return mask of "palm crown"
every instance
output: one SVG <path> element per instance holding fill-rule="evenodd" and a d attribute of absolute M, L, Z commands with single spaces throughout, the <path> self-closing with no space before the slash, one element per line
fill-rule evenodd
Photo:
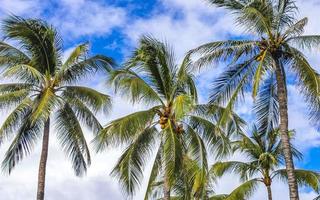
<path fill-rule="evenodd" d="M 207 164 L 205 143 L 214 149 L 218 149 L 223 153 L 227 149 L 225 145 L 227 140 L 226 129 L 228 133 L 235 132 L 244 122 L 232 113 L 229 117 L 230 121 L 225 129 L 216 126 L 214 119 L 218 117 L 212 110 L 223 112 L 222 108 L 202 105 L 196 105 L 197 94 L 189 60 L 185 59 L 180 66 L 175 64 L 173 53 L 169 46 L 150 37 L 143 37 L 140 41 L 139 46 L 134 52 L 132 56 L 123 68 L 113 71 L 110 76 L 110 80 L 115 86 L 116 90 L 130 97 L 131 101 L 153 106 L 149 109 L 134 113 L 110 122 L 100 133 L 96 139 L 100 151 L 111 144 L 127 144 L 128 146 L 118 162 L 112 173 L 119 178 L 126 192 L 130 194 L 134 193 L 136 186 L 140 184 L 143 176 L 143 168 L 148 158 L 152 152 L 157 151 L 149 181 L 146 196 L 146 200 L 153 192 L 153 186 L 158 182 L 165 191 L 164 198 L 168 199 L 170 195 L 170 188 L 176 180 L 177 176 L 180 172 L 185 155 L 189 152 L 205 171 Z"/>
<path fill-rule="evenodd" d="M 199 67 L 209 64 L 214 61 L 228 61 L 231 65 L 215 82 L 210 101 L 216 103 L 226 103 L 231 108 L 244 91 L 250 86 L 252 86 L 252 96 L 256 98 L 262 82 L 267 81 L 273 83 L 272 79 L 276 76 L 274 62 L 276 59 L 280 62 L 282 70 L 282 79 L 286 79 L 286 70 L 296 74 L 298 84 L 304 94 L 309 105 L 311 117 L 317 122 L 319 118 L 320 108 L 320 75 L 311 67 L 304 54 L 298 49 L 310 49 L 318 47 L 320 43 L 320 36 L 316 35 L 303 35 L 304 29 L 308 22 L 307 17 L 297 21 L 294 17 L 297 9 L 293 0 L 280 0 L 276 1 L 264 0 L 208 0 L 213 4 L 230 10 L 237 16 L 236 21 L 239 25 L 244 27 L 249 33 L 253 34 L 252 39 L 244 40 L 233 40 L 213 42 L 203 45 L 191 51 L 190 53 L 201 53 L 201 58 L 196 62 Z"/>
<path fill-rule="evenodd" d="M 284 162 L 284 158 L 281 147 L 281 143 L 279 140 L 279 130 L 275 129 L 267 134 L 261 134 L 255 126 L 252 131 L 252 138 L 245 135 L 241 136 L 240 140 L 234 141 L 233 145 L 236 150 L 242 153 L 249 161 L 233 161 L 217 162 L 211 167 L 210 172 L 214 177 L 223 175 L 229 172 L 233 172 L 240 176 L 240 180 L 244 182 L 237 188 L 233 190 L 230 194 L 225 197 L 226 200 L 246 199 L 250 197 L 256 189 L 258 184 L 262 184 L 266 186 L 268 191 L 268 199 L 272 200 L 271 184 L 273 179 L 278 179 L 287 182 L 287 174 L 285 169 L 278 169 Z M 297 181 L 300 186 L 308 186 L 318 192 L 320 188 L 320 176 L 317 172 L 306 170 L 296 169 L 294 170 Z M 291 146 L 294 157 L 301 159 L 302 155 L 298 150 Z"/>
<path fill-rule="evenodd" d="M 94 132 L 98 132 L 102 127 L 95 117 L 95 113 L 102 110 L 107 111 L 110 106 L 110 97 L 89 88 L 72 85 L 87 74 L 104 68 L 113 63 L 111 59 L 102 56 L 98 56 L 87 58 L 88 44 L 83 44 L 76 47 L 64 63 L 61 58 L 62 48 L 62 41 L 53 28 L 42 21 L 36 20 L 27 20 L 17 17 L 12 17 L 4 21 L 2 28 L 6 38 L 14 40 L 19 48 L 4 42 L 0 42 L 0 63 L 4 68 L 3 77 L 13 79 L 14 83 L 0 84 L 0 106 L 2 109 L 15 107 L 11 113 L 7 118 L 0 129 L 0 143 L 16 134 L 6 154 L 2 166 L 3 170 L 10 173 L 12 169 L 25 156 L 29 154 L 42 132 L 44 124 L 49 131 L 50 117 L 55 111 L 55 123 L 57 130 L 57 135 L 62 147 L 72 162 L 76 175 L 81 175 L 86 171 L 87 167 L 90 163 L 90 156 L 88 147 L 80 123 L 86 125 Z"/>

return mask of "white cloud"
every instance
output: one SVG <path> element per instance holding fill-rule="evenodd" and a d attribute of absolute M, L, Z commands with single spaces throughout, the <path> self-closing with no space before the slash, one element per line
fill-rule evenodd
<path fill-rule="evenodd" d="M 58 6 L 57 10 L 52 18 L 49 17 L 50 21 L 55 24 L 65 37 L 67 40 L 67 36 L 75 37 L 84 36 L 93 36 L 91 35 L 100 36 L 105 35 L 110 33 L 113 28 L 121 26 L 125 22 L 126 14 L 125 10 L 121 8 L 111 6 L 106 3 L 108 2 L 85 0 L 78 1 L 70 0 L 61 0 Z"/>
<path fill-rule="evenodd" d="M 165 12 L 153 12 L 155 13 L 151 18 L 147 19 L 142 18 L 135 21 L 133 23 L 127 24 L 123 32 L 127 35 L 127 37 L 134 46 L 140 36 L 146 34 L 150 34 L 159 39 L 167 41 L 175 48 L 178 60 L 181 60 L 186 52 L 191 49 L 196 47 L 200 44 L 216 40 L 226 39 L 228 36 L 241 33 L 240 29 L 234 26 L 231 16 L 222 15 L 221 11 L 214 8 L 207 7 L 206 4 L 201 1 L 195 0 L 186 1 L 178 0 L 164 0 L 159 3 L 165 8 Z"/>
<path fill-rule="evenodd" d="M 1 19 L 1 14 L 3 15 L 10 14 L 21 15 L 37 17 L 40 13 L 42 3 L 38 0 L 0 0 L 0 17 Z"/>

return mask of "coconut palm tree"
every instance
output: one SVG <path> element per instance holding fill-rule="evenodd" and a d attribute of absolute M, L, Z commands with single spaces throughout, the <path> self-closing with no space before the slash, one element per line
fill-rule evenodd
<path fill-rule="evenodd" d="M 280 125 L 281 138 L 284 152 L 291 200 L 299 200 L 297 183 L 295 178 L 293 161 L 288 133 L 288 101 L 286 84 L 288 84 L 286 74 L 291 73 L 295 74 L 297 78 L 293 83 L 297 84 L 309 105 L 311 119 L 319 128 L 320 110 L 320 81 L 319 74 L 312 67 L 301 50 L 306 49 L 311 49 L 318 46 L 320 42 L 320 36 L 314 35 L 303 35 L 305 27 L 307 23 L 307 17 L 300 20 L 295 19 L 297 9 L 294 0 L 207 0 L 211 4 L 228 9 L 236 16 L 236 22 L 251 34 L 246 39 L 238 40 L 232 40 L 213 42 L 205 44 L 191 51 L 190 54 L 195 53 L 200 54 L 200 59 L 195 62 L 200 67 L 215 61 L 227 61 L 231 65 L 215 82 L 210 102 L 226 104 L 226 111 L 230 111 L 239 98 L 248 87 L 252 88 L 252 96 L 255 98 L 262 82 L 267 81 L 266 74 L 270 77 L 275 77 L 277 96 L 277 100 L 279 103 Z"/>
<path fill-rule="evenodd" d="M 70 159 L 76 175 L 80 176 L 84 174 L 90 164 L 90 153 L 80 124 L 86 125 L 93 133 L 97 133 L 102 127 L 94 115 L 99 111 L 107 111 L 110 106 L 110 97 L 90 88 L 75 85 L 79 79 L 98 70 L 106 69 L 113 64 L 112 59 L 102 56 L 88 57 L 88 44 L 82 44 L 76 47 L 66 60 L 62 62 L 62 41 L 54 28 L 43 21 L 23 18 L 13 16 L 3 21 L 2 31 L 6 39 L 14 40 L 15 46 L 5 42 L 0 42 L 0 63 L 3 68 L 3 78 L 10 78 L 14 83 L 0 84 L 0 109 L 13 109 L 0 128 L 0 143 L 14 137 L 2 163 L 2 170 L 10 174 L 13 168 L 26 156 L 32 151 L 34 146 L 42 134 L 42 148 L 39 169 L 37 199 L 44 200 L 46 165 L 47 161 L 51 120 L 55 122 L 58 140 L 62 148 Z"/>
<path fill-rule="evenodd" d="M 268 135 L 259 133 L 257 128 L 253 129 L 252 137 L 248 137 L 243 134 L 241 139 L 234 142 L 233 144 L 235 149 L 239 150 L 249 160 L 245 162 L 241 161 L 234 161 L 218 162 L 213 165 L 209 172 L 216 176 L 221 176 L 229 172 L 233 172 L 239 175 L 241 180 L 243 183 L 229 194 L 225 199 L 229 200 L 248 199 L 254 192 L 258 184 L 262 184 L 267 188 L 268 200 L 272 200 L 272 192 L 271 188 L 273 180 L 279 179 L 285 182 L 289 180 L 285 169 L 278 169 L 284 160 L 281 141 L 279 139 L 279 129 L 269 132 Z M 316 172 L 302 169 L 295 169 L 294 172 L 299 186 L 309 186 L 317 192 L 320 190 L 320 174 Z M 293 152 L 293 156 L 300 159 L 302 155 L 298 150 L 291 146 L 291 152 Z"/>
<path fill-rule="evenodd" d="M 224 130 L 228 129 L 228 133 L 237 131 L 243 123 L 237 116 L 231 113 L 228 119 L 230 123 L 223 129 L 215 125 L 214 120 L 222 112 L 222 108 L 215 106 L 196 105 L 197 99 L 197 91 L 191 69 L 190 61 L 186 58 L 180 66 L 176 64 L 173 52 L 169 46 L 151 37 L 145 36 L 140 39 L 138 48 L 134 51 L 132 56 L 125 64 L 123 68 L 110 72 L 110 82 L 114 85 L 116 90 L 127 97 L 134 103 L 139 103 L 149 108 L 114 120 L 107 124 L 95 140 L 100 151 L 111 145 L 126 145 L 127 147 L 112 172 L 119 180 L 125 192 L 129 195 L 134 194 L 143 177 L 144 167 L 151 156 L 155 152 L 155 158 L 149 179 L 145 199 L 149 199 L 154 185 L 160 176 L 162 190 L 161 197 L 166 200 L 170 199 L 171 189 L 183 165 L 183 159 L 187 152 L 198 162 L 203 170 L 208 170 L 205 168 L 207 161 L 206 154 L 206 148 L 216 149 L 222 154 L 228 151 L 227 144 L 228 138 Z"/>

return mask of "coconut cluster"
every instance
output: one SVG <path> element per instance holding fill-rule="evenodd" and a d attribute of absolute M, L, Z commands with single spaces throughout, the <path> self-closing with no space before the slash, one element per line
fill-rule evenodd
<path fill-rule="evenodd" d="M 165 129 L 167 127 L 169 119 L 174 119 L 174 113 L 173 115 L 171 107 L 170 105 L 162 109 L 158 112 L 158 114 L 160 118 L 159 122 L 161 129 Z M 175 122 L 175 120 L 170 121 L 172 122 L 176 133 L 181 134 L 184 132 L 183 125 L 184 124 L 179 124 Z"/>

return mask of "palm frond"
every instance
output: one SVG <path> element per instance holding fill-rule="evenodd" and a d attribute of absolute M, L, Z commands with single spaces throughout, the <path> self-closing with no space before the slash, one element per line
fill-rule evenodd
<path fill-rule="evenodd" d="M 160 103 L 164 104 L 161 99 L 161 98 L 153 87 L 141 77 L 136 73 L 131 70 L 125 69 L 119 69 L 121 70 L 116 70 L 111 73 L 109 80 L 115 87 L 115 91 L 120 93 L 125 96 L 129 97 L 129 98 L 133 103 L 140 102 L 144 102 L 148 104 L 155 103 Z"/>
<path fill-rule="evenodd" d="M 32 115 L 30 116 L 31 118 L 31 122 L 34 123 L 39 120 L 42 121 L 46 121 L 49 117 L 52 111 L 55 107 L 59 106 L 60 100 L 56 95 L 52 88 L 47 88 L 34 100 Z"/>
<path fill-rule="evenodd" d="M 4 140 L 9 139 L 9 135 L 10 135 L 16 131 L 18 131 L 17 130 L 23 122 L 23 120 L 27 118 L 28 115 L 31 111 L 32 106 L 32 102 L 31 99 L 27 98 L 23 100 L 22 103 L 17 106 L 9 115 L 5 120 L 0 129 L 0 145 Z"/>
<path fill-rule="evenodd" d="M 315 50 L 316 50 L 319 48 L 320 42 L 320 36 L 318 35 L 303 35 L 301 36 L 297 36 L 291 37 L 286 40 L 287 43 L 292 45 L 300 49 Z"/>
<path fill-rule="evenodd" d="M 305 26 L 306 26 L 308 22 L 308 18 L 304 18 L 300 20 L 288 28 L 283 35 L 284 38 L 298 37 L 302 35 L 300 34 L 303 34 Z"/>
<path fill-rule="evenodd" d="M 244 200 L 250 198 L 254 192 L 257 188 L 258 183 L 259 183 L 258 179 L 252 179 L 242 184 L 231 192 L 227 197 L 225 200 Z"/>
<path fill-rule="evenodd" d="M 77 117 L 79 121 L 80 121 L 87 126 L 88 129 L 92 130 L 94 134 L 98 134 L 102 129 L 103 127 L 95 116 L 95 114 L 80 100 L 76 98 L 72 99 L 73 100 L 68 101 L 69 106 L 71 107 L 74 113 Z"/>
<path fill-rule="evenodd" d="M 189 120 L 188 124 L 197 132 L 205 143 L 210 152 L 211 152 L 217 157 L 221 157 L 225 156 L 229 154 L 231 149 L 230 145 L 229 141 L 230 142 L 223 129 L 208 119 L 201 117 L 202 116 L 191 115 L 190 117 L 189 115 Z"/>
<path fill-rule="evenodd" d="M 233 0 L 206 0 L 210 3 L 219 7 L 222 7 L 228 9 L 232 11 L 240 10 L 242 9 L 246 6 L 245 2 L 241 1 Z"/>
<path fill-rule="evenodd" d="M 179 135 L 180 134 L 175 131 L 174 125 L 171 121 L 167 122 L 169 123 L 166 129 L 162 130 L 163 134 L 163 149 L 164 171 L 166 178 L 167 176 L 170 185 L 172 185 L 176 179 L 176 175 L 178 175 L 183 162 L 182 163 L 183 157 L 183 148 L 181 140 Z"/>
<path fill-rule="evenodd" d="M 180 90 L 186 92 L 191 96 L 195 103 L 196 102 L 198 101 L 198 97 L 197 90 L 195 82 L 195 76 L 193 75 L 194 67 L 192 62 L 190 58 L 190 55 L 186 55 L 179 69 L 176 74 L 177 78 L 176 83 L 176 91 L 171 94 L 174 96 L 180 91 Z"/>
<path fill-rule="evenodd" d="M 63 87 L 63 92 L 61 96 L 71 101 L 72 101 L 73 98 L 76 98 L 81 101 L 94 112 L 103 111 L 107 114 L 110 109 L 111 105 L 111 101 L 110 96 L 106 95 L 95 90 L 87 87 L 79 86 L 67 86 Z"/>
<path fill-rule="evenodd" d="M 208 167 L 207 154 L 206 147 L 204 142 L 197 132 L 196 132 L 194 128 L 188 125 L 185 131 L 188 138 L 187 137 L 186 147 L 188 150 L 188 154 L 192 160 L 196 161 L 198 166 L 206 171 L 209 169 L 207 169 Z"/>
<path fill-rule="evenodd" d="M 6 173 L 10 174 L 12 170 L 25 156 L 29 155 L 33 148 L 36 142 L 40 135 L 41 129 L 42 131 L 43 123 L 39 121 L 36 121 L 38 122 L 32 124 L 29 120 L 25 120 L 23 124 L 22 123 L 16 135 L 9 148 L 5 154 L 4 160 L 2 162 L 2 170 Z M 31 111 L 26 118 L 30 117 L 31 113 Z"/>
<path fill-rule="evenodd" d="M 308 170 L 296 169 L 294 170 L 295 176 L 300 187 L 301 186 L 306 186 L 312 188 L 315 192 L 319 192 L 320 188 L 320 174 L 316 172 Z M 273 175 L 274 177 L 284 181 L 287 182 L 287 173 L 285 169 L 280 169 L 273 172 Z"/>
<path fill-rule="evenodd" d="M 188 55 L 197 54 L 201 55 L 201 56 L 194 64 L 194 66 L 199 68 L 200 69 L 204 66 L 208 65 L 214 62 L 232 60 L 232 63 L 235 63 L 243 58 L 252 57 L 256 54 L 258 53 L 257 45 L 257 41 L 247 40 L 242 41 L 238 40 L 229 40 L 225 41 L 220 41 L 208 43 L 200 46 L 188 52 Z"/>
<path fill-rule="evenodd" d="M 142 36 L 139 42 L 139 47 L 134 51 L 133 55 L 126 64 L 130 69 L 134 68 L 138 69 L 142 69 L 145 71 L 147 78 L 151 83 L 158 93 L 167 99 L 169 99 L 171 95 L 173 88 L 173 76 L 176 70 L 176 66 L 174 62 L 175 61 L 173 52 L 171 48 L 168 44 L 161 42 L 154 38 L 150 36 Z"/>
<path fill-rule="evenodd" d="M 162 163 L 162 154 L 161 156 L 162 150 L 162 144 L 160 144 L 160 145 L 157 152 L 156 157 L 153 164 L 149 178 L 146 191 L 145 193 L 144 200 L 146 200 L 150 199 L 154 190 L 154 188 L 157 184 L 156 183 L 157 178 L 159 175 L 161 171 Z"/>
<path fill-rule="evenodd" d="M 24 89 L 30 89 L 34 86 L 32 84 L 24 83 L 10 83 L 6 84 L 0 84 L 0 94 L 3 94 L 12 92 Z"/>
<path fill-rule="evenodd" d="M 79 62 L 85 60 L 87 56 L 89 48 L 89 44 L 87 43 L 83 43 L 85 44 L 81 44 L 74 48 L 74 49 L 70 54 L 66 60 L 63 64 L 61 68 L 61 71 L 63 71 L 70 66 L 74 65 L 74 64 Z"/>
<path fill-rule="evenodd" d="M 151 154 L 154 148 L 156 135 L 158 132 L 156 128 L 153 126 L 147 128 L 143 130 L 138 134 L 136 138 L 129 146 L 122 155 L 119 160 L 112 172 L 112 176 L 116 176 L 120 181 L 121 185 L 125 192 L 129 195 L 134 195 L 137 187 L 140 186 L 143 176 L 143 170 L 147 159 Z"/>
<path fill-rule="evenodd" d="M 258 94 L 257 100 L 255 101 L 253 110 L 254 110 L 256 117 L 256 122 L 258 127 L 258 131 L 261 133 L 267 133 L 277 127 L 279 122 L 279 109 L 277 93 L 277 89 L 276 84 L 275 77 L 272 73 L 264 83 L 261 88 L 261 89 Z"/>
<path fill-rule="evenodd" d="M 3 21 L 2 28 L 3 33 L 5 34 L 6 38 L 18 40 L 21 45 L 32 54 L 32 58 L 31 62 L 34 67 L 39 71 L 44 74 L 47 72 L 50 74 L 54 73 L 57 66 L 59 66 L 59 63 L 57 63 L 61 55 L 61 49 L 62 51 L 61 43 L 61 39 L 54 28 L 43 21 L 39 20 L 28 19 L 24 19 L 20 17 L 15 16 L 11 16 Z"/>
<path fill-rule="evenodd" d="M 300 51 L 297 50 L 293 48 L 290 48 L 290 52 L 292 61 L 292 69 L 297 75 L 299 81 L 298 84 L 299 87 L 309 105 L 309 112 L 311 120 L 315 123 L 316 126 L 318 126 L 317 122 L 320 117 L 320 74 L 314 69 L 312 67 L 307 60 Z"/>
<path fill-rule="evenodd" d="M 106 72 L 110 72 L 113 67 L 115 66 L 115 62 L 109 57 L 108 57 L 101 55 L 97 55 L 92 57 L 81 60 L 70 65 L 70 64 L 65 63 L 65 66 L 62 68 L 60 70 L 56 75 L 55 79 L 56 79 L 57 83 L 62 84 L 70 84 L 75 83 L 82 79 L 86 78 L 88 75 L 92 75 L 96 73 L 98 71 Z"/>
<path fill-rule="evenodd" d="M 0 107 L 1 109 L 6 108 L 10 108 L 19 104 L 28 96 L 29 92 L 29 90 L 27 89 L 22 89 L 18 90 L 14 90 L 16 91 L 0 94 Z"/>
<path fill-rule="evenodd" d="M 176 97 L 173 103 L 172 108 L 174 110 L 176 119 L 179 120 L 180 120 L 184 117 L 189 113 L 190 113 L 194 105 L 194 103 L 191 96 L 183 94 L 176 96 Z"/>
<path fill-rule="evenodd" d="M 9 67 L 17 65 L 22 63 L 26 64 L 30 62 L 30 58 L 23 52 L 19 49 L 7 43 L 0 41 L 0 65 L 3 66 Z"/>
<path fill-rule="evenodd" d="M 57 136 L 63 149 L 72 162 L 72 166 L 77 176 L 81 176 L 85 174 L 87 170 L 87 166 L 90 166 L 91 160 L 89 150 L 82 130 L 79 122 L 77 119 L 76 115 L 68 104 L 65 104 L 62 108 L 57 111 L 56 120 Z"/>
<path fill-rule="evenodd" d="M 44 77 L 41 72 L 40 72 L 34 67 L 30 65 L 22 64 L 18 64 L 9 68 L 4 71 L 3 76 L 3 77 L 8 78 L 12 78 L 17 79 L 24 82 L 35 83 L 39 83 L 43 81 L 44 81 Z"/>
<path fill-rule="evenodd" d="M 252 163 L 248 163 L 237 161 L 228 161 L 224 162 L 217 162 L 211 167 L 210 172 L 211 173 L 216 176 L 220 177 L 226 174 L 231 172 L 240 175 L 240 179 L 243 181 L 246 181 L 251 177 L 257 174 L 259 171 L 258 167 L 256 166 Z"/>
<path fill-rule="evenodd" d="M 155 107 L 148 110 L 136 112 L 132 114 L 123 117 L 109 122 L 103 130 L 102 129 L 95 139 L 96 146 L 98 151 L 105 149 L 108 145 L 117 145 L 125 143 L 125 144 L 130 143 L 135 139 L 137 134 L 148 127 L 153 125 L 153 121 L 155 117 L 156 113 L 156 107 Z"/>

